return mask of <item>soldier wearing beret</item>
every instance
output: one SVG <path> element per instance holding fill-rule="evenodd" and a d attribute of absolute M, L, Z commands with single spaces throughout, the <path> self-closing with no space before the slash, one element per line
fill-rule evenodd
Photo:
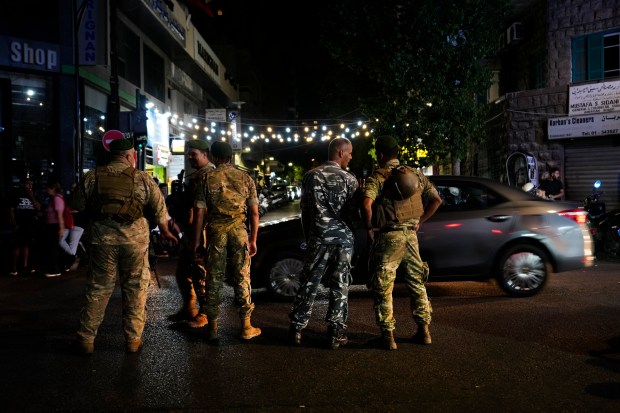
<path fill-rule="evenodd" d="M 399 152 L 398 141 L 389 135 L 377 138 L 375 145 L 377 159 L 379 166 L 365 182 L 362 204 L 362 214 L 372 248 L 370 254 L 369 271 L 370 275 L 369 286 L 373 293 L 376 321 L 381 330 L 382 335 L 380 340 L 382 347 L 388 350 L 396 350 L 397 346 L 394 338 L 395 320 L 393 312 L 392 294 L 397 268 L 402 264 L 405 270 L 405 279 L 411 302 L 411 311 L 418 330 L 411 340 L 421 344 L 431 344 L 431 336 L 428 327 L 431 321 L 431 305 L 426 292 L 425 283 L 428 276 L 428 266 L 420 257 L 417 233 L 419 226 L 433 215 L 442 202 L 434 185 L 419 170 L 400 166 L 398 158 Z M 395 173 L 412 174 L 411 188 L 402 188 L 397 191 L 391 190 L 396 177 Z"/>
<path fill-rule="evenodd" d="M 218 340 L 218 326 L 219 310 L 222 300 L 221 292 L 225 280 L 230 280 L 234 289 L 235 304 L 238 308 L 242 326 L 241 339 L 248 340 L 261 334 L 261 330 L 251 325 L 251 315 L 255 306 L 251 299 L 250 268 L 250 259 L 256 252 L 256 243 L 259 221 L 257 192 L 254 181 L 247 173 L 234 167 L 231 162 L 232 148 L 228 143 L 217 141 L 211 145 L 211 156 L 216 168 L 207 172 L 202 181 L 199 189 L 204 196 L 206 220 L 207 224 L 206 231 L 206 260 L 209 264 L 209 273 L 206 284 L 207 297 L 206 306 L 201 306 L 200 312 L 208 317 L 208 336 L 210 340 Z M 246 221 L 249 221 L 250 232 L 249 237 L 246 227 Z"/>
<path fill-rule="evenodd" d="M 203 254 L 205 246 L 204 227 L 204 213 L 205 203 L 201 192 L 197 190 L 197 186 L 207 172 L 216 167 L 209 161 L 209 145 L 205 140 L 195 139 L 187 142 L 188 149 L 187 153 L 188 161 L 194 172 L 187 175 L 185 189 L 183 193 L 181 205 L 176 206 L 177 210 L 182 209 L 180 218 L 175 220 L 183 232 L 183 237 L 181 242 L 177 267 L 175 275 L 183 303 L 181 309 L 171 317 L 176 321 L 185 320 L 189 321 L 189 327 L 200 328 L 206 326 L 208 322 L 206 315 L 197 311 L 196 304 L 197 300 L 202 307 L 206 298 L 205 291 L 206 270 L 203 256 L 198 254 L 197 251 Z"/>
<path fill-rule="evenodd" d="M 111 160 L 109 164 L 86 173 L 75 194 L 74 207 L 78 210 L 86 210 L 90 218 L 89 231 L 90 256 L 86 292 L 86 303 L 81 311 L 77 342 L 78 351 L 88 354 L 94 352 L 94 341 L 99 327 L 103 320 L 106 307 L 115 287 L 117 273 L 121 287 L 123 303 L 123 330 L 127 352 L 137 352 L 142 346 L 142 335 L 146 318 L 146 297 L 151 275 L 148 263 L 149 227 L 145 214 L 154 218 L 159 227 L 162 239 L 177 241 L 168 228 L 168 217 L 162 193 L 150 175 L 135 168 L 135 151 L 131 139 L 117 139 L 110 143 Z"/>

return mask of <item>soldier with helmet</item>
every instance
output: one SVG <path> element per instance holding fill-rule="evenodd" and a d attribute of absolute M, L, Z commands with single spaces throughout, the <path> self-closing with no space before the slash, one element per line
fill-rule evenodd
<path fill-rule="evenodd" d="M 131 139 L 116 139 L 110 143 L 111 160 L 109 164 L 86 173 L 75 195 L 73 207 L 79 210 L 86 210 L 90 218 L 89 229 L 90 258 L 86 290 L 86 304 L 81 310 L 80 325 L 77 335 L 77 351 L 88 354 L 93 353 L 95 339 L 99 327 L 103 320 L 106 307 L 115 287 L 117 274 L 121 285 L 123 305 L 123 329 L 127 352 L 136 352 L 143 346 L 142 335 L 145 324 L 147 291 L 151 276 L 148 263 L 148 253 L 150 228 L 146 215 L 158 224 L 162 239 L 176 243 L 176 239 L 168 229 L 168 216 L 162 193 L 150 175 L 135 168 L 135 151 Z"/>
<path fill-rule="evenodd" d="M 397 345 L 394 338 L 395 320 L 393 312 L 393 299 L 392 294 L 397 268 L 402 264 L 405 270 L 405 281 L 410 296 L 412 317 L 417 325 L 417 331 L 412 338 L 414 342 L 422 344 L 431 344 L 431 337 L 429 327 L 432 309 L 425 287 L 429 272 L 428 266 L 420 257 L 418 241 L 416 232 L 421 224 L 430 218 L 441 204 L 442 200 L 433 184 L 420 171 L 400 164 L 398 158 L 400 148 L 395 138 L 388 136 L 383 136 L 376 139 L 375 148 L 379 166 L 365 182 L 362 204 L 362 214 L 372 248 L 370 255 L 369 271 L 370 275 L 369 286 L 373 293 L 376 321 L 382 332 L 380 341 L 383 348 L 396 351 Z"/>
<path fill-rule="evenodd" d="M 227 142 L 217 141 L 211 145 L 211 156 L 216 168 L 207 172 L 201 180 L 197 189 L 202 195 L 205 207 L 206 227 L 206 260 L 209 264 L 209 275 L 206 282 L 206 303 L 201 305 L 200 312 L 208 317 L 208 340 L 218 340 L 218 322 L 224 282 L 229 278 L 234 290 L 235 304 L 238 308 L 242 325 L 241 339 L 248 340 L 260 335 L 262 330 L 251 325 L 251 315 L 255 307 L 251 299 L 250 268 L 250 258 L 256 254 L 256 242 L 259 224 L 258 201 L 255 183 L 248 174 L 232 165 L 232 148 Z M 246 226 L 249 222 L 249 236 Z"/>

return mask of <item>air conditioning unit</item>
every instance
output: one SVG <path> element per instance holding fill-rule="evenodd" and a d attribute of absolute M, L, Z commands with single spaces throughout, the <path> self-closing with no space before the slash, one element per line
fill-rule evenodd
<path fill-rule="evenodd" d="M 509 44 L 521 40 L 521 22 L 515 22 L 510 25 L 506 31 L 506 43 Z"/>

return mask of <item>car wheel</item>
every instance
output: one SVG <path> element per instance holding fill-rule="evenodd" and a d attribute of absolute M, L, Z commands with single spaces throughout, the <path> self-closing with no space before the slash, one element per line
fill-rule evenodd
<path fill-rule="evenodd" d="M 510 249 L 504 254 L 499 262 L 498 273 L 498 279 L 500 287 L 506 292 L 513 296 L 531 296 L 541 291 L 547 281 L 551 268 L 549 261 L 545 253 L 538 248 L 533 246 L 515 246 Z"/>
<path fill-rule="evenodd" d="M 274 297 L 282 299 L 293 299 L 300 287 L 300 276 L 303 268 L 304 262 L 302 254 L 294 254 L 279 255 L 273 262 L 269 271 L 268 278 L 268 290 Z"/>

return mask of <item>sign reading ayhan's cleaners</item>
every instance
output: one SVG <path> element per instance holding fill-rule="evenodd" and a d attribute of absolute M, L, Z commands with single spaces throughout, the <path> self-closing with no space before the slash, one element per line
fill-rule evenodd
<path fill-rule="evenodd" d="M 569 89 L 569 115 L 579 115 L 609 112 L 620 111 L 620 81 L 610 81 L 584 85 L 572 86 Z"/>
<path fill-rule="evenodd" d="M 60 70 L 58 45 L 46 43 L 0 36 L 0 65 L 46 71 L 57 72 Z"/>

